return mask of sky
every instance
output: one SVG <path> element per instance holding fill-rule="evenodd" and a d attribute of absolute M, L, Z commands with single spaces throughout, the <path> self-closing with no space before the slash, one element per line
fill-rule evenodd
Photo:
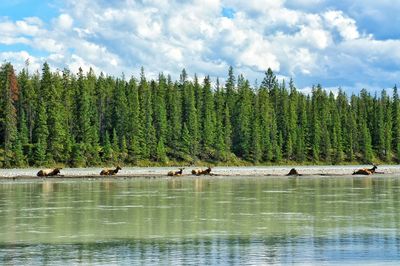
<path fill-rule="evenodd" d="M 230 65 L 236 74 L 242 74 L 253 84 L 260 83 L 266 70 L 270 68 L 282 79 L 293 79 L 297 87 L 306 92 L 314 85 L 319 84 L 333 91 L 340 87 L 347 91 L 357 93 L 363 88 L 372 92 L 392 88 L 400 79 L 400 1 L 394 0 L 220 0 L 64 0 L 12 0 L 0 2 L 0 62 L 12 62 L 17 70 L 23 69 L 28 58 L 30 71 L 41 70 L 43 62 L 48 62 L 53 70 L 67 68 L 76 73 L 80 66 L 86 72 L 91 66 L 98 75 L 102 72 L 115 76 L 138 76 L 142 65 L 148 77 L 157 77 L 160 72 L 169 74 L 176 80 L 184 67 L 191 77 L 196 73 L 199 77 L 208 75 L 215 80 L 218 76 L 223 84 Z"/>

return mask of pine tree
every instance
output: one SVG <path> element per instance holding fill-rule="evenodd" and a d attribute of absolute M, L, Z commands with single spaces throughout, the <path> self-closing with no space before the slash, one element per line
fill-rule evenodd
<path fill-rule="evenodd" d="M 393 115 L 392 119 L 393 123 L 393 128 L 392 133 L 393 131 L 393 136 L 392 140 L 393 142 L 392 146 L 394 151 L 395 151 L 397 160 L 400 161 L 400 101 L 399 96 L 397 91 L 397 87 L 396 85 L 393 89 L 393 98 L 392 109 Z"/>
<path fill-rule="evenodd" d="M 167 158 L 165 149 L 163 141 L 163 139 L 159 139 L 157 144 L 156 155 L 156 160 L 163 163 L 167 162 Z"/>
<path fill-rule="evenodd" d="M 257 163 L 261 160 L 262 156 L 261 144 L 260 137 L 259 119 L 258 115 L 254 115 L 252 119 L 251 126 L 251 138 L 250 142 L 249 158 L 253 163 Z M 255 111 L 259 109 L 259 105 L 258 100 L 256 97 L 253 102 L 254 107 Z"/>
<path fill-rule="evenodd" d="M 225 152 L 227 156 L 230 156 L 232 149 L 232 137 L 231 139 L 232 134 L 232 130 L 231 119 L 230 110 L 228 105 L 226 102 L 225 106 L 223 120 L 223 129 L 221 129 L 225 132 L 223 133 L 224 139 L 224 144 Z"/>
<path fill-rule="evenodd" d="M 282 163 L 282 159 L 301 161 L 322 161 L 336 164 L 346 161 L 372 163 L 376 155 L 380 160 L 391 162 L 400 158 L 400 102 L 396 86 L 393 90 L 393 99 L 384 92 L 373 97 L 364 88 L 360 94 L 349 97 L 340 89 L 338 95 L 329 94 L 319 85 L 313 87 L 312 96 L 297 92 L 292 79 L 287 89 L 284 81 L 279 82 L 270 68 L 266 73 L 260 87 L 256 83 L 252 88 L 241 74 L 236 80 L 231 66 L 224 88 L 217 82 L 213 89 L 208 76 L 200 86 L 196 74 L 193 82 L 189 81 L 186 71 L 182 71 L 180 79 L 175 82 L 161 73 L 157 80 L 147 81 L 142 68 L 139 84 L 133 76 L 127 83 L 124 78 L 115 78 L 101 74 L 98 78 L 91 69 L 85 76 L 81 70 L 75 75 L 64 69 L 61 76 L 58 72 L 51 72 L 49 65 L 44 63 L 41 75 L 37 72 L 30 76 L 26 68 L 21 71 L 16 79 L 11 63 L 4 63 L 0 70 L 0 152 L 2 167 L 42 165 L 60 163 L 73 166 L 96 165 L 101 161 L 108 163 L 117 162 L 136 163 L 142 160 L 152 160 L 167 164 L 168 157 L 190 163 L 198 159 L 231 162 L 238 157 L 243 160 L 256 163 Z"/>
<path fill-rule="evenodd" d="M 215 139 L 215 119 L 216 119 L 215 115 L 214 102 L 213 95 L 211 91 L 211 86 L 209 77 L 205 77 L 204 81 L 203 92 L 203 100 L 202 119 L 203 123 L 202 130 L 203 128 L 202 135 L 202 141 L 203 147 L 202 158 L 208 159 L 211 154 L 212 156 Z"/>
<path fill-rule="evenodd" d="M 116 130 L 117 138 L 118 143 L 122 142 L 122 138 L 126 136 L 126 132 L 129 132 L 127 127 L 128 123 L 128 105 L 125 90 L 126 85 L 124 80 L 117 79 L 115 86 L 112 99 L 113 103 L 112 127 L 112 128 Z"/>
<path fill-rule="evenodd" d="M 373 156 L 371 140 L 370 132 L 369 131 L 366 122 L 364 121 L 362 125 L 362 129 L 361 133 L 362 139 L 362 144 L 361 148 L 362 152 L 362 159 L 365 163 L 369 163 L 369 164 L 373 162 Z"/>
<path fill-rule="evenodd" d="M 294 150 L 295 150 L 295 155 L 296 159 L 298 162 L 302 162 L 306 160 L 308 152 L 307 153 L 308 148 L 307 145 L 308 127 L 307 114 L 306 105 L 306 101 L 305 97 L 301 97 L 299 98 L 298 109 L 298 123 L 296 126 L 297 133 L 295 134 L 297 135 L 296 142 Z"/>
<path fill-rule="evenodd" d="M 39 107 L 36 121 L 35 125 L 36 125 L 34 132 L 35 149 L 34 150 L 34 159 L 35 165 L 41 166 L 47 164 L 46 159 L 47 141 L 48 135 L 47 118 L 45 106 L 44 104 L 40 104 Z"/>
<path fill-rule="evenodd" d="M 158 140 L 159 144 L 161 139 L 163 146 L 165 142 L 167 137 L 167 119 L 165 99 L 165 93 L 167 84 L 164 75 L 160 74 L 159 76 L 158 83 L 158 89 L 155 82 L 152 82 L 152 86 L 155 92 L 154 99 L 154 123 L 157 137 L 159 141 Z"/>
<path fill-rule="evenodd" d="M 119 156 L 120 151 L 118 135 L 117 134 L 116 129 L 113 129 L 112 142 L 111 146 L 112 150 L 112 161 L 115 162 L 119 162 Z"/>
<path fill-rule="evenodd" d="M 81 67 L 79 70 L 77 84 L 77 88 L 75 96 L 76 114 L 76 142 L 82 145 L 84 155 L 85 154 L 92 142 L 91 133 L 92 133 L 91 128 L 91 123 L 90 116 L 91 112 L 90 107 L 90 98 L 88 86 L 84 76 Z"/>
<path fill-rule="evenodd" d="M 385 143 L 384 146 L 384 150 L 385 160 L 389 162 L 390 161 L 392 161 L 392 147 L 391 149 L 392 141 L 392 135 L 393 137 L 392 130 L 393 126 L 392 121 L 392 108 L 390 100 L 385 91 L 382 92 L 381 100 L 381 104 L 384 111 L 384 139 Z"/>
<path fill-rule="evenodd" d="M 109 163 L 110 162 L 111 162 L 113 155 L 113 149 L 112 149 L 109 135 L 108 131 L 106 131 L 104 139 L 103 150 L 102 156 L 103 162 Z"/>
<path fill-rule="evenodd" d="M 65 112 L 63 108 L 61 97 L 61 93 L 62 87 L 61 79 L 57 74 L 52 78 L 50 74 L 50 80 L 45 82 L 44 82 L 43 86 L 51 86 L 48 88 L 41 88 L 45 90 L 49 90 L 49 93 L 52 95 L 47 104 L 47 122 L 49 134 L 48 139 L 48 146 L 47 150 L 50 158 L 53 162 L 62 162 L 66 160 L 65 152 L 66 132 L 65 127 L 66 121 Z M 45 72 L 42 76 L 47 78 L 48 74 Z M 48 68 L 44 70 L 49 71 Z"/>
<path fill-rule="evenodd" d="M 19 92 L 19 97 L 17 105 L 18 105 L 17 109 L 18 117 L 17 115 L 18 125 L 19 137 L 22 147 L 28 147 L 30 142 L 32 141 L 28 127 L 28 123 L 27 119 L 28 107 L 33 103 L 29 103 L 29 100 L 32 101 L 30 93 L 31 93 L 32 86 L 30 86 L 30 82 L 28 73 L 27 69 L 23 69 L 18 76 Z"/>
<path fill-rule="evenodd" d="M 237 113 L 235 123 L 236 125 L 234 139 L 235 154 L 245 158 L 249 158 L 250 145 L 251 141 L 251 103 L 252 105 L 251 93 L 248 82 L 243 76 L 240 76 L 238 80 L 238 87 L 239 91 L 238 102 L 238 106 L 236 107 Z"/>
<path fill-rule="evenodd" d="M 190 137 L 190 149 L 189 153 L 193 158 L 197 156 L 199 152 L 199 146 L 200 136 L 198 118 L 195 99 L 195 89 L 192 83 L 187 81 L 187 75 L 185 70 L 183 70 L 181 75 L 180 82 L 181 90 L 183 94 L 183 99 L 182 97 L 183 104 L 182 108 L 183 114 L 182 113 L 183 118 L 182 119 L 183 123 L 185 123 L 188 128 Z"/>
<path fill-rule="evenodd" d="M 168 131 L 167 143 L 172 157 L 177 158 L 179 157 L 180 143 L 180 132 L 182 132 L 182 118 L 181 111 L 182 113 L 180 102 L 181 102 L 180 98 L 180 94 L 178 88 L 178 84 L 173 84 L 169 77 L 167 88 L 167 94 L 168 98 L 167 109 Z"/>
<path fill-rule="evenodd" d="M 184 123 L 182 131 L 182 135 L 181 139 L 182 143 L 181 148 L 182 153 L 186 155 L 190 154 L 191 146 L 191 138 L 189 130 L 185 123 Z"/>
<path fill-rule="evenodd" d="M 129 110 L 128 111 L 129 116 L 127 128 L 128 128 L 128 138 L 129 142 L 128 146 L 129 161 L 134 163 L 141 158 L 141 154 L 143 154 L 140 144 L 140 139 L 143 135 L 143 123 L 140 123 L 140 113 L 139 95 L 137 86 L 135 78 L 131 78 L 128 84 L 127 90 L 128 106 Z"/>
<path fill-rule="evenodd" d="M 16 77 L 12 65 L 9 63 L 7 63 L 2 66 L 0 71 L 1 101 L 0 126 L 2 139 L 1 140 L 2 146 L 4 153 L 4 167 L 9 167 L 13 166 L 13 162 L 15 153 L 20 151 L 15 150 L 16 146 L 14 144 L 17 138 L 17 117 L 16 102 L 19 96 L 19 90 Z"/>
<path fill-rule="evenodd" d="M 48 162 L 47 152 L 49 132 L 48 127 L 48 119 L 47 104 L 46 99 L 50 98 L 50 93 L 47 89 L 49 88 L 51 81 L 51 75 L 48 64 L 46 62 L 43 66 L 42 73 L 47 76 L 42 76 L 42 78 L 39 82 L 39 75 L 36 76 L 36 80 L 35 85 L 37 89 L 37 106 L 35 107 L 36 111 L 36 117 L 34 125 L 35 125 L 33 132 L 34 150 L 33 158 L 35 165 L 44 165 Z"/>
<path fill-rule="evenodd" d="M 234 110 L 234 109 L 236 106 L 237 97 L 236 92 L 236 82 L 232 66 L 230 66 L 228 72 L 228 76 L 225 84 L 226 98 L 226 102 L 230 111 Z M 231 122 L 232 124 L 233 122 L 233 116 Z"/>
<path fill-rule="evenodd" d="M 17 136 L 13 144 L 13 148 L 12 146 L 13 151 L 13 155 L 12 162 L 11 164 L 15 167 L 25 167 L 26 165 L 26 159 L 23 153 L 22 145 L 20 140 L 18 136 Z"/>
<path fill-rule="evenodd" d="M 225 145 L 225 134 L 224 125 L 225 107 L 224 96 L 220 86 L 219 79 L 217 79 L 216 92 L 214 93 L 215 107 L 216 112 L 215 133 L 215 147 L 217 156 L 217 160 L 222 160 L 223 162 L 226 158 L 227 151 L 227 147 Z"/>

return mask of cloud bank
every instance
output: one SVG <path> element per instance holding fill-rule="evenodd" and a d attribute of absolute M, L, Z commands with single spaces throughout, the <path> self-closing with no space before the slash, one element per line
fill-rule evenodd
<path fill-rule="evenodd" d="M 400 75 L 400 40 L 394 36 L 382 39 L 383 34 L 370 28 L 362 15 L 354 12 L 354 4 L 346 6 L 340 1 L 308 0 L 245 1 L 235 0 L 194 0 L 190 1 L 174 0 L 109 1 L 101 0 L 66 0 L 62 6 L 58 6 L 59 14 L 49 21 L 44 21 L 39 17 L 28 17 L 18 20 L 7 17 L 0 18 L 0 43 L 1 47 L 0 60 L 9 60 L 20 69 L 28 58 L 32 70 L 40 69 L 43 62 L 47 61 L 52 67 L 62 69 L 66 67 L 75 73 L 81 66 L 85 71 L 91 66 L 97 73 L 101 71 L 114 76 L 137 74 L 142 65 L 147 74 L 155 77 L 160 71 L 177 78 L 183 67 L 192 74 L 224 78 L 230 65 L 234 67 L 236 73 L 242 73 L 252 81 L 263 79 L 264 70 L 270 68 L 283 77 L 293 77 L 298 87 L 303 88 L 319 83 L 327 87 L 342 87 L 361 90 L 361 86 L 378 90 L 391 87 L 397 82 Z M 371 7 L 377 5 L 372 1 L 366 1 L 360 12 L 371 14 Z M 386 21 L 379 17 L 384 10 L 378 9 L 375 15 L 382 24 Z"/>

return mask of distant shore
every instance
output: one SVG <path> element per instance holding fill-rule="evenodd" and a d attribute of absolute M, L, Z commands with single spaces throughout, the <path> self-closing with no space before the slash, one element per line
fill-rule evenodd
<path fill-rule="evenodd" d="M 212 168 L 211 174 L 198 176 L 190 174 L 192 169 L 198 169 L 202 167 L 186 167 L 182 175 L 176 177 L 233 177 L 237 176 L 250 177 L 254 176 L 261 177 L 282 177 L 286 176 L 290 169 L 295 168 L 301 176 L 307 177 L 308 176 L 351 176 L 356 169 L 371 167 L 368 165 L 356 165 L 334 166 L 321 166 L 268 166 L 234 167 L 218 167 Z M 51 179 L 81 179 L 104 178 L 111 178 L 115 179 L 124 178 L 168 178 L 167 173 L 172 170 L 179 169 L 175 167 L 123 167 L 121 171 L 117 174 L 112 176 L 100 176 L 99 174 L 102 168 L 63 168 L 60 175 L 44 178 Z M 24 169 L 0 169 L 0 179 L 5 180 L 28 179 L 43 179 L 43 177 L 37 177 L 36 173 L 41 169 L 37 168 L 26 168 Z M 400 175 L 400 165 L 383 165 L 378 167 L 378 173 L 373 175 L 375 176 Z"/>

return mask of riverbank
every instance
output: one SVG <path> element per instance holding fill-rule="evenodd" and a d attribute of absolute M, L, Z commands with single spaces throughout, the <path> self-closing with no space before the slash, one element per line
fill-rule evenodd
<path fill-rule="evenodd" d="M 172 170 L 179 170 L 175 167 L 125 167 L 114 176 L 100 176 L 99 174 L 102 168 L 67 168 L 61 169 L 61 176 L 47 177 L 48 178 L 134 178 L 167 178 L 167 173 Z M 256 167 L 253 166 L 249 167 L 218 167 L 212 168 L 211 175 L 216 177 L 245 176 L 265 176 L 274 177 L 285 176 L 293 166 L 260 166 Z M 343 166 L 294 166 L 301 176 L 338 176 L 351 175 L 357 169 L 371 167 L 367 165 L 347 165 Z M 0 179 L 41 179 L 35 175 L 41 169 L 37 168 L 27 168 L 25 169 L 0 169 Z M 400 175 L 400 165 L 383 165 L 378 167 L 376 175 L 380 174 L 389 175 Z M 190 173 L 192 169 L 198 169 L 195 167 L 188 167 L 184 169 L 182 176 L 196 177 Z"/>

